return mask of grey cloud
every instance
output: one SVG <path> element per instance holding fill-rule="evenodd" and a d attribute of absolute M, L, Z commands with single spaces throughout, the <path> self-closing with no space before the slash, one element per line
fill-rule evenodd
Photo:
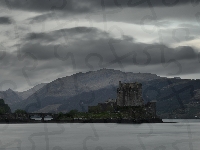
<path fill-rule="evenodd" d="M 31 24 L 34 23 L 44 22 L 45 21 L 51 19 L 52 21 L 53 18 L 52 13 L 44 13 L 46 14 L 42 14 L 31 18 L 27 19 Z"/>
<path fill-rule="evenodd" d="M 193 49 L 192 47 L 186 46 L 180 46 L 182 47 L 178 47 L 175 49 L 174 50 L 177 56 L 175 57 L 178 59 L 193 59 L 197 58 L 198 52 Z"/>
<path fill-rule="evenodd" d="M 60 10 L 64 10 L 68 12 L 79 13 L 81 13 L 95 11 L 98 9 L 100 9 L 105 6 L 105 7 L 112 8 L 117 7 L 115 8 L 126 7 L 151 7 L 150 3 L 153 6 L 162 7 L 175 6 L 185 4 L 190 4 L 197 5 L 199 2 L 199 0 L 192 1 L 188 0 L 158 0 L 108 0 L 105 1 L 101 0 L 65 0 L 59 1 L 55 0 L 51 1 L 47 0 L 40 1 L 42 0 L 33 0 L 35 1 L 29 0 L 21 0 L 17 1 L 9 0 L 5 2 L 1 2 L 1 5 L 3 5 L 12 9 L 18 9 L 30 11 L 39 11 Z"/>
<path fill-rule="evenodd" d="M 44 81 L 51 80 L 81 71 L 83 72 L 103 68 L 126 69 L 127 71 L 138 72 L 146 72 L 166 75 L 170 73 L 176 73 L 180 66 L 181 68 L 181 74 L 187 74 L 200 72 L 199 68 L 193 66 L 200 66 L 197 58 L 198 52 L 191 47 L 178 47 L 174 49 L 163 45 L 139 43 L 132 38 L 125 35 L 120 38 L 114 38 L 108 33 L 95 28 L 83 27 L 78 27 L 76 28 L 63 29 L 45 33 L 29 33 L 26 39 L 21 40 L 21 49 L 14 52 L 6 52 L 6 56 L 0 60 L 1 67 L 0 70 L 3 74 L 4 77 L 0 81 L 5 80 L 10 80 L 14 79 L 18 87 L 28 87 Z M 162 65 L 163 61 L 161 55 L 163 50 L 164 52 L 165 65 Z M 173 61 L 166 63 L 173 59 L 181 64 L 178 66 Z M 19 51 L 24 58 L 18 58 Z M 61 38 L 67 39 L 65 42 L 61 42 Z M 28 54 L 31 54 L 35 57 L 28 56 Z M 1 52 L 0 56 L 4 54 Z"/>
<path fill-rule="evenodd" d="M 5 2 L 0 2 L 1 4 L 1 6 L 7 7 L 11 9 L 17 9 L 29 11 L 41 11 L 39 12 L 54 10 L 65 10 L 69 12 L 83 12 L 87 11 L 88 7 L 83 7 L 85 6 L 78 5 L 79 3 L 75 1 L 71 0 L 64 0 L 60 1 L 54 0 L 48 1 L 50 0 L 42 0 L 44 1 L 37 0 L 31 1 L 33 0 L 23 0 L 15 1 L 9 0 Z"/>
<path fill-rule="evenodd" d="M 200 25 L 186 24 L 181 24 L 177 27 L 178 28 L 174 30 L 176 31 L 180 31 L 185 32 L 186 36 L 191 36 L 192 35 L 198 37 L 200 33 L 199 26 Z"/>
<path fill-rule="evenodd" d="M 123 62 L 127 65 L 133 64 L 133 57 L 137 56 L 138 63 L 141 64 L 145 63 L 147 61 L 147 57 L 150 56 L 150 61 L 148 65 L 162 64 L 161 55 L 161 51 L 164 51 L 166 60 L 174 59 L 178 61 L 181 60 L 188 60 L 195 59 L 198 54 L 193 48 L 188 46 L 178 47 L 174 49 L 168 47 L 164 45 L 152 44 L 138 43 L 132 38 L 128 36 L 124 36 L 120 39 L 111 37 L 109 34 L 95 28 L 81 27 L 76 27 L 78 28 L 63 29 L 55 31 L 48 33 L 29 33 L 26 39 L 29 40 L 24 44 L 22 48 L 22 52 L 26 53 L 27 52 L 31 53 L 36 56 L 40 60 L 46 60 L 57 59 L 55 56 L 55 51 L 59 51 L 57 52 L 60 53 L 60 56 L 65 56 L 69 52 L 73 53 L 80 62 L 78 63 L 82 68 L 85 60 L 81 57 L 86 57 L 90 54 L 97 54 L 103 57 L 104 64 L 111 62 L 115 57 L 113 54 L 112 48 L 118 55 L 123 55 L 130 54 L 130 56 L 125 57 L 122 62 Z M 61 37 L 67 39 L 66 42 L 59 43 Z M 48 41 L 49 45 L 45 42 Z M 34 42 L 31 40 L 35 40 Z"/>
<path fill-rule="evenodd" d="M 43 40 L 48 41 L 52 41 L 56 38 L 52 36 L 51 37 L 47 35 L 49 34 L 41 33 L 29 33 L 25 38 L 25 40 L 29 40 L 27 41 L 32 40 L 41 40 L 45 41 Z"/>
<path fill-rule="evenodd" d="M 49 16 L 48 14 L 42 14 L 28 19 L 26 20 L 30 21 L 31 24 L 34 23 L 42 22 L 47 20 Z"/>
<path fill-rule="evenodd" d="M 114 7 L 122 5 L 122 6 L 135 7 L 153 7 L 151 6 L 156 7 L 165 7 L 180 5 L 191 3 L 198 4 L 199 2 L 199 0 L 194 1 L 196 2 L 192 2 L 189 0 L 161 0 L 157 1 L 159 0 L 117 0 L 113 1 L 107 1 L 105 2 L 105 6 L 111 7 L 115 6 Z"/>
<path fill-rule="evenodd" d="M 140 43 L 130 36 L 124 35 L 120 38 L 113 37 L 112 35 L 96 28 L 88 27 L 79 27 L 56 30 L 49 32 L 44 32 L 36 33 L 38 30 L 38 24 L 34 24 L 32 29 L 31 24 L 42 22 L 46 20 L 57 21 L 61 21 L 67 23 L 73 20 L 85 20 L 85 17 L 90 17 L 91 21 L 96 23 L 103 22 L 108 29 L 110 25 L 105 23 L 110 21 L 123 30 L 126 30 L 126 24 L 117 24 L 122 22 L 140 24 L 144 22 L 147 28 L 155 25 L 162 27 L 159 33 L 163 34 L 163 43 L 172 44 L 174 41 L 170 27 L 177 30 L 175 36 L 180 42 L 194 39 L 199 37 L 199 27 L 195 14 L 199 12 L 198 1 L 184 0 L 150 0 L 156 14 L 152 14 L 151 10 L 147 1 L 139 0 L 70 0 L 64 1 L 50 0 L 20 0 L 18 1 L 10 0 L 0 2 L 0 10 L 6 7 L 11 11 L 7 14 L 20 20 L 17 24 L 23 35 L 14 40 L 10 39 L 8 46 L 16 42 L 15 40 L 19 41 L 20 48 L 13 52 L 13 47 L 5 53 L 0 51 L 0 71 L 3 78 L 0 79 L 0 82 L 7 80 L 12 80 L 17 83 L 18 89 L 28 87 L 44 81 L 51 81 L 57 78 L 72 74 L 80 71 L 84 72 L 102 68 L 112 68 L 120 70 L 124 70 L 134 72 L 146 72 L 165 75 L 176 72 L 181 69 L 180 75 L 200 73 L 198 56 L 200 56 L 197 50 L 189 46 L 182 46 L 174 48 L 161 44 L 154 44 Z M 23 27 L 24 20 L 30 13 L 21 18 L 16 13 L 26 13 L 25 11 L 33 12 L 31 14 L 39 14 L 35 17 L 27 19 L 27 29 Z M 13 19 L 6 17 L 0 17 L 0 23 L 1 24 L 11 24 Z M 187 32 L 184 32 L 185 29 L 189 29 L 190 37 L 186 39 Z M 178 25 L 181 20 L 188 23 Z M 137 39 L 137 33 L 129 32 L 136 37 Z M 147 18 L 154 15 L 158 18 Z M 52 24 L 45 24 L 49 28 Z M 19 52 L 23 56 L 19 59 Z M 35 58 L 27 55 L 30 54 Z M 146 21 L 142 19 L 146 17 Z"/>
<path fill-rule="evenodd" d="M 198 29 L 199 27 L 195 25 L 195 26 L 192 25 L 193 26 L 189 27 L 190 25 L 184 26 L 186 25 L 179 25 L 176 27 L 172 27 L 160 29 L 159 31 L 162 35 L 162 42 L 166 44 L 167 45 L 176 44 L 180 43 L 179 44 L 183 42 L 190 42 L 190 41 L 199 39 L 199 36 L 200 30 Z M 158 41 L 160 41 L 160 39 L 155 39 Z"/>
<path fill-rule="evenodd" d="M 24 40 L 28 41 L 32 40 L 36 40 L 37 43 L 38 41 L 38 40 L 46 42 L 50 42 L 59 41 L 62 37 L 66 42 L 66 40 L 70 40 L 70 39 L 74 40 L 76 39 L 80 40 L 82 38 L 83 41 L 85 37 L 87 39 L 92 39 L 108 37 L 110 35 L 107 33 L 102 31 L 97 29 L 98 28 L 90 27 L 75 27 L 73 28 L 68 28 L 56 30 L 48 33 L 43 32 L 39 33 L 31 33 L 27 34 L 27 35 Z M 131 38 L 127 36 L 126 38 Z"/>
<path fill-rule="evenodd" d="M 8 24 L 12 24 L 12 22 L 11 18 L 7 17 L 0 17 L 0 24 L 6 24 L 4 25 Z"/>
<path fill-rule="evenodd" d="M 23 46 L 20 51 L 22 52 L 20 53 L 26 54 L 24 53 L 33 54 L 37 59 L 38 60 L 52 60 L 50 59 L 55 58 L 53 51 L 53 49 L 54 45 L 42 45 L 38 43 L 34 44 L 29 43 L 24 45 Z"/>
<path fill-rule="evenodd" d="M 161 7 L 162 5 L 158 3 L 162 3 L 162 1 L 156 1 L 155 7 L 151 9 L 148 7 L 144 7 L 147 2 L 145 2 L 133 8 L 125 5 L 126 1 L 118 2 L 124 4 L 121 8 L 116 6 L 114 1 L 105 1 L 105 3 L 108 3 L 104 12 L 101 5 L 100 1 L 94 1 L 88 2 L 88 6 L 87 3 L 83 7 L 89 7 L 87 11 L 79 13 L 77 8 L 76 12 L 73 12 L 74 10 L 66 9 L 61 11 L 45 11 L 37 16 L 27 19 L 31 23 L 38 23 L 43 22 L 48 20 L 52 21 L 52 20 L 56 22 L 58 19 L 66 20 L 66 23 L 71 22 L 76 22 L 79 20 L 86 19 L 88 23 L 95 22 L 110 22 L 108 21 L 123 22 L 137 24 L 142 26 L 145 25 L 150 25 L 154 26 L 167 28 L 169 26 L 173 26 L 177 24 L 177 22 L 190 22 L 195 23 L 199 22 L 199 17 L 196 16 L 197 12 L 199 12 L 199 5 L 195 5 L 195 7 L 191 5 L 189 0 L 187 1 L 179 1 L 180 5 L 176 5 L 173 7 Z M 77 6 L 82 4 L 77 2 Z M 150 2 L 155 3 L 154 0 Z M 170 1 L 165 0 L 169 3 Z M 188 4 L 186 5 L 181 5 L 182 4 Z"/>

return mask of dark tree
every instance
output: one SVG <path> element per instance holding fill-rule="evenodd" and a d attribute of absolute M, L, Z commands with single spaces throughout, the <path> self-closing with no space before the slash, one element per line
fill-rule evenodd
<path fill-rule="evenodd" d="M 14 113 L 19 114 L 26 114 L 28 113 L 24 110 L 18 109 L 17 110 L 16 109 Z"/>
<path fill-rule="evenodd" d="M 9 113 L 11 113 L 11 111 L 10 107 L 6 104 L 5 103 L 3 99 L 0 99 L 0 114 Z"/>

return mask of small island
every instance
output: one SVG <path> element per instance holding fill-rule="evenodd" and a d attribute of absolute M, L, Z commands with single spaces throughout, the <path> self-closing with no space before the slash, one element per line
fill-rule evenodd
<path fill-rule="evenodd" d="M 10 108 L 5 104 L 2 99 L 0 104 L 2 110 L 7 110 L 1 112 L 0 117 L 0 123 L 40 123 L 38 122 L 46 123 L 162 123 L 163 121 L 156 114 L 156 101 L 152 101 L 145 104 L 142 95 L 142 84 L 137 82 L 133 83 L 122 83 L 119 80 L 119 86 L 117 89 L 117 98 L 108 100 L 103 103 L 99 103 L 95 106 L 88 106 L 88 112 L 79 112 L 76 110 L 72 110 L 67 113 L 60 113 L 56 114 L 50 113 L 28 113 L 23 110 L 17 110 L 13 113 L 10 113 Z M 31 119 L 35 115 L 39 116 L 42 119 L 40 120 Z M 45 120 L 46 115 L 53 118 L 50 120 Z"/>

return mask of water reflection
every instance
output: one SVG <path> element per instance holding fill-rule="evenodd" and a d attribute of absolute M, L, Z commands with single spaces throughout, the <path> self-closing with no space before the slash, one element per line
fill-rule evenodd
<path fill-rule="evenodd" d="M 42 120 L 42 118 L 41 117 L 35 118 L 37 117 L 33 117 L 30 119 L 38 120 Z M 52 118 L 44 118 L 45 121 L 52 120 L 54 118 L 50 117 Z"/>

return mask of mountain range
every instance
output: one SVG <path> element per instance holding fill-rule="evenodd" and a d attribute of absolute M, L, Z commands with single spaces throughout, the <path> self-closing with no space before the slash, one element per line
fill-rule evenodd
<path fill-rule="evenodd" d="M 73 109 L 76 109 L 80 111 L 87 111 L 88 106 L 95 105 L 100 102 L 104 102 L 109 99 L 116 99 L 117 95 L 117 90 L 119 83 L 119 81 L 124 82 L 137 82 L 142 83 L 143 87 L 143 98 L 145 103 L 149 101 L 156 100 L 157 102 L 157 113 L 160 115 L 165 115 L 171 113 L 179 109 L 184 110 L 188 110 L 187 106 L 191 103 L 200 101 L 200 80 L 195 80 L 175 78 L 171 78 L 161 77 L 154 74 L 148 73 L 141 73 L 123 72 L 118 70 L 108 69 L 101 69 L 96 71 L 91 71 L 84 73 L 79 73 L 61 78 L 59 78 L 49 83 L 42 83 L 38 85 L 27 91 L 22 92 L 12 91 L 11 89 L 4 91 L 0 91 L 0 97 L 4 99 L 6 104 L 8 104 L 13 112 L 17 109 L 23 109 L 29 112 L 51 112 L 55 113 L 62 112 L 67 112 Z M 192 115 L 199 113 L 199 112 L 194 112 Z"/>

